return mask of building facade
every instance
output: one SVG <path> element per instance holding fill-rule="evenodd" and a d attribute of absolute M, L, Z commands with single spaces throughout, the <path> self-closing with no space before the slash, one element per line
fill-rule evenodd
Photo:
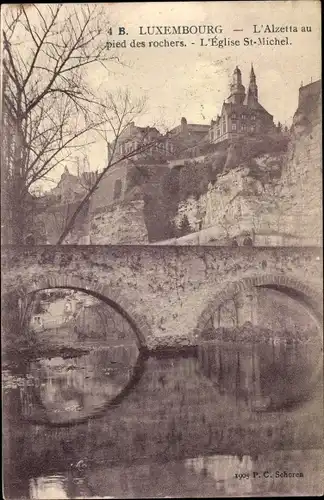
<path fill-rule="evenodd" d="M 256 78 L 253 66 L 251 66 L 250 78 L 247 93 L 242 82 L 242 75 L 240 70 L 237 66 L 233 73 L 233 78 L 230 87 L 230 95 L 224 103 L 222 107 L 221 114 L 217 116 L 215 120 L 212 120 L 209 132 L 209 138 L 210 142 L 216 144 L 230 141 L 241 137 L 265 134 L 276 130 L 273 120 L 273 116 L 265 110 L 258 100 L 258 87 L 256 82 Z"/>
<path fill-rule="evenodd" d="M 140 127 L 135 125 L 135 122 L 131 122 L 120 135 L 119 138 L 108 145 L 108 158 L 118 159 L 123 158 L 134 161 L 141 160 L 141 161 L 146 160 L 151 161 L 154 159 L 162 159 L 173 154 L 174 150 L 172 142 L 167 135 L 162 135 L 156 127 Z"/>

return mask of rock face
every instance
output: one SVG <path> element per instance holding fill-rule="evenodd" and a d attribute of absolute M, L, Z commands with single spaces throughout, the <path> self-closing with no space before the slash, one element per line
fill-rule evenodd
<path fill-rule="evenodd" d="M 290 241 L 307 242 L 307 244 L 320 244 L 322 211 L 321 200 L 322 187 L 321 158 L 321 86 L 319 81 L 300 88 L 299 103 L 294 118 L 287 152 L 272 141 L 268 153 L 258 151 L 258 145 L 252 145 L 250 158 L 238 144 L 229 147 L 224 170 L 214 183 L 209 183 L 207 192 L 197 198 L 192 197 L 180 203 L 174 224 L 179 228 L 184 217 L 188 219 L 192 232 L 203 230 L 205 243 L 246 233 L 270 235 L 267 240 L 285 239 Z"/>
<path fill-rule="evenodd" d="M 90 244 L 143 244 L 148 243 L 147 229 L 145 223 L 143 213 L 144 202 L 141 200 L 135 200 L 107 207 L 103 209 L 97 214 L 93 214 L 90 226 Z"/>
<path fill-rule="evenodd" d="M 282 165 L 285 160 L 285 152 L 273 154 L 265 154 L 242 164 L 231 170 L 220 175 L 214 184 L 209 183 L 207 192 L 197 199 L 191 198 L 181 203 L 175 221 L 178 227 L 186 215 L 193 231 L 202 230 L 213 228 L 210 232 L 212 239 L 229 238 L 245 232 L 250 233 L 269 229 L 270 224 L 273 230 L 279 231 L 279 221 L 273 215 L 277 206 L 276 194 L 279 184 L 279 176 L 281 172 Z"/>
<path fill-rule="evenodd" d="M 292 133 L 292 139 L 289 146 L 287 162 L 283 171 L 281 182 L 282 186 L 281 193 L 281 207 L 283 212 L 288 214 L 285 218 L 285 229 L 295 234 L 301 234 L 313 241 L 321 241 L 322 227 L 322 164 L 321 145 L 322 140 L 321 127 L 321 81 L 300 88 L 299 104 L 293 120 Z"/>

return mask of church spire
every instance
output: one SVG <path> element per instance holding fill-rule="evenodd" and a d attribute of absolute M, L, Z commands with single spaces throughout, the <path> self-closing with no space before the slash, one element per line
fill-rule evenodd
<path fill-rule="evenodd" d="M 250 79 L 250 83 L 254 81 L 255 83 L 256 79 L 255 74 L 253 66 L 253 63 L 251 63 Z"/>
<path fill-rule="evenodd" d="M 251 64 L 250 79 L 248 90 L 247 94 L 248 100 L 253 100 L 258 101 L 258 88 L 256 82 L 256 78 L 253 66 L 253 64 Z"/>

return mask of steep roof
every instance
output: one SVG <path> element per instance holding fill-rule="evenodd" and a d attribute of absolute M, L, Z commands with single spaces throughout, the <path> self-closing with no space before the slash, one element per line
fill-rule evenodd
<path fill-rule="evenodd" d="M 209 125 L 201 124 L 188 124 L 188 130 L 191 131 L 199 132 L 203 132 L 208 130 L 210 126 Z"/>
<path fill-rule="evenodd" d="M 156 127 L 153 127 L 147 126 L 145 127 L 136 127 L 138 131 L 145 133 L 152 131 L 159 133 L 160 133 Z"/>
<path fill-rule="evenodd" d="M 224 111 L 228 114 L 233 113 L 231 112 L 243 113 L 248 114 L 253 112 L 254 111 L 260 112 L 269 116 L 272 117 L 272 115 L 266 111 L 264 107 L 257 101 L 254 101 L 251 106 L 244 103 L 242 104 L 228 103 L 224 103 L 222 108 L 222 112 Z"/>
<path fill-rule="evenodd" d="M 186 123 L 185 127 L 187 132 L 197 133 L 200 134 L 205 133 L 209 130 L 210 126 L 211 125 L 202 124 Z M 182 130 L 182 128 L 181 124 L 173 128 L 169 131 L 169 134 L 180 134 Z"/>

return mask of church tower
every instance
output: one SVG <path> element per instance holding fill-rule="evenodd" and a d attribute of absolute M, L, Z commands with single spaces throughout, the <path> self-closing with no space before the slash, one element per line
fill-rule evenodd
<path fill-rule="evenodd" d="M 242 75 L 240 70 L 237 65 L 233 73 L 233 77 L 232 82 L 230 86 L 230 95 L 228 99 L 229 104 L 230 103 L 237 104 L 242 104 L 244 100 L 245 96 L 245 88 L 242 83 Z"/>
<path fill-rule="evenodd" d="M 258 102 L 258 88 L 256 82 L 256 77 L 254 71 L 253 65 L 251 65 L 250 80 L 247 95 L 247 100 L 246 104 L 248 105 L 252 105 L 254 101 L 255 102 Z"/>

